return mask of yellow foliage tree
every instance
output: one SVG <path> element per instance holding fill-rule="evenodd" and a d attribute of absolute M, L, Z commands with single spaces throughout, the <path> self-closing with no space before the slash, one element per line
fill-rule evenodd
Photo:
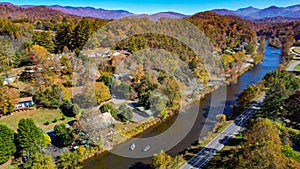
<path fill-rule="evenodd" d="M 109 100 L 111 95 L 110 94 L 109 88 L 102 82 L 95 82 L 95 93 L 96 99 L 98 104 L 103 103 L 101 102 Z"/>
<path fill-rule="evenodd" d="M 152 161 L 151 168 L 154 169 L 163 169 L 168 168 L 168 166 L 172 161 L 172 157 L 167 154 L 162 150 L 161 150 L 159 154 L 154 154 L 153 159 L 152 157 Z"/>
<path fill-rule="evenodd" d="M 15 109 L 15 107 L 18 102 L 19 95 L 19 91 L 17 89 L 8 87 L 9 86 L 2 86 L 4 87 L 0 87 L 0 114 L 5 114 L 13 112 Z"/>

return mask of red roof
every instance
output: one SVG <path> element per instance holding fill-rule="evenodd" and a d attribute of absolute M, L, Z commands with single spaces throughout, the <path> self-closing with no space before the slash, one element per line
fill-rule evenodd
<path fill-rule="evenodd" d="M 20 103 L 21 102 L 25 102 L 32 101 L 34 99 L 31 97 L 26 97 L 24 98 L 20 98 L 18 102 Z"/>

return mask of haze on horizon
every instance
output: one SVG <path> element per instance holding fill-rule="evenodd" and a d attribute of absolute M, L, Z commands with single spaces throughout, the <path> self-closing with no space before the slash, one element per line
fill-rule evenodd
<path fill-rule="evenodd" d="M 126 10 L 130 12 L 139 14 L 144 13 L 153 14 L 151 13 L 170 11 L 177 12 L 189 15 L 194 14 L 198 12 L 215 9 L 227 9 L 234 10 L 247 7 L 252 6 L 256 8 L 265 8 L 271 6 L 285 7 L 300 4 L 299 0 L 291 0 L 287 1 L 277 0 L 270 0 L 266 1 L 256 0 L 242 0 L 244 1 L 237 0 L 166 0 L 162 1 L 158 0 L 147 0 L 143 1 L 137 0 L 103 0 L 99 1 L 91 0 L 71 0 L 73 1 L 65 0 L 59 0 L 61 1 L 53 0 L 9 0 L 8 2 L 18 5 L 59 5 L 63 6 L 84 7 L 88 7 L 101 8 L 111 10 Z"/>

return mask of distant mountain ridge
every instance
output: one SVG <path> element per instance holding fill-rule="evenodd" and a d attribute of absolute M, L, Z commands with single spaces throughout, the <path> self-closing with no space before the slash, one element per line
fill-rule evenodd
<path fill-rule="evenodd" d="M 295 18 L 300 19 L 300 5 L 292 5 L 294 6 L 284 7 L 270 6 L 270 7 L 262 9 L 255 8 L 251 6 L 250 6 L 246 8 L 241 8 L 237 10 L 217 9 L 211 11 L 223 15 L 232 15 L 241 17 L 246 19 L 255 20 L 259 20 L 264 18 L 268 18 L 279 17 L 286 18 L 283 20 L 290 20 L 287 18 L 297 19 Z"/>
<path fill-rule="evenodd" d="M 46 6 L 43 5 L 43 7 L 47 7 L 47 8 L 61 12 L 66 14 L 79 16 L 84 17 L 90 17 L 106 19 L 118 19 L 126 17 L 145 17 L 150 19 L 151 20 L 156 21 L 160 19 L 161 18 L 181 18 L 188 17 L 188 15 L 180 14 L 182 13 L 170 12 L 161 12 L 149 15 L 147 14 L 135 14 L 125 10 L 109 10 L 100 8 L 86 7 L 82 7 L 62 6 L 58 5 Z M 37 7 L 39 6 L 27 5 L 23 5 L 19 6 L 8 2 L 0 2 L 0 5 L 3 5 L 11 7 L 17 7 L 26 9 L 31 8 Z"/>
<path fill-rule="evenodd" d="M 98 18 L 107 19 L 119 19 L 125 17 L 135 15 L 125 10 L 107 10 L 100 8 L 97 9 L 92 7 L 78 7 L 64 6 L 54 5 L 52 6 L 46 6 L 52 9 L 60 11 L 64 13 L 69 14 L 86 17 L 86 16 Z"/>

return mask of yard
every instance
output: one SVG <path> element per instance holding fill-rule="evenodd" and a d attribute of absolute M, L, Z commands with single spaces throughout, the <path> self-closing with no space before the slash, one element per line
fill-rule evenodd
<path fill-rule="evenodd" d="M 300 71 L 300 64 L 296 66 L 294 70 L 296 71 Z"/>
<path fill-rule="evenodd" d="M 0 119 L 0 123 L 8 125 L 8 127 L 9 127 L 16 131 L 17 129 L 19 120 L 23 118 L 29 118 L 33 119 L 36 125 L 46 131 L 53 129 L 55 125 L 68 122 L 74 120 L 74 118 L 66 117 L 63 120 L 62 118 L 62 114 L 60 110 L 45 109 L 41 108 L 42 109 L 31 110 L 27 110 L 16 112 L 11 115 L 5 116 L 1 118 Z M 45 121 L 46 123 L 48 120 L 49 124 L 48 125 L 44 125 Z"/>

